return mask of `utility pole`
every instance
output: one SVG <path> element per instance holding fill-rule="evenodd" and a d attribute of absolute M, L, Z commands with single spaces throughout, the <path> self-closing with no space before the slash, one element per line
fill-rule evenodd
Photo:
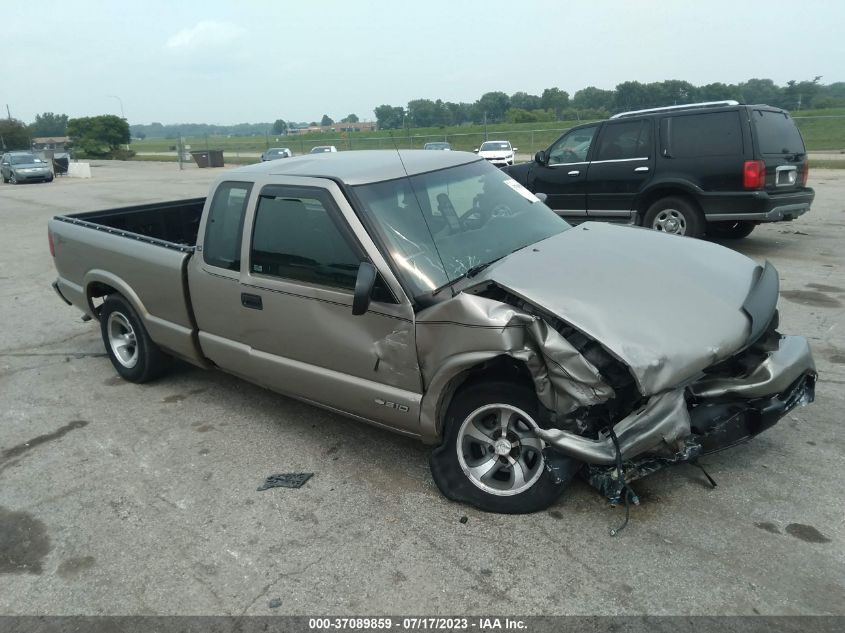
<path fill-rule="evenodd" d="M 11 121 L 12 119 L 9 108 L 9 106 L 10 105 L 6 104 L 7 114 L 8 120 Z"/>

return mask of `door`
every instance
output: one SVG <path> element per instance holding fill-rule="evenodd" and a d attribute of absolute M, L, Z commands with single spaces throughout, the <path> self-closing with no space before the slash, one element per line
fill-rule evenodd
<path fill-rule="evenodd" d="M 628 221 L 635 217 L 634 205 L 637 197 L 651 178 L 654 169 L 653 124 L 650 119 L 624 120 L 607 122 L 602 129 L 593 152 L 587 179 L 587 204 L 588 216 L 607 220 Z"/>
<path fill-rule="evenodd" d="M 589 157 L 593 139 L 599 126 L 591 125 L 571 130 L 556 141 L 547 152 L 547 162 L 543 165 L 535 163 L 529 188 L 536 193 L 543 193 L 547 195 L 546 204 L 561 215 L 575 219 L 582 218 L 587 214 L 586 188 Z"/>
<path fill-rule="evenodd" d="M 337 202 L 341 194 L 333 183 L 325 187 L 270 185 L 262 187 L 252 214 L 248 214 L 244 253 L 245 263 L 240 274 L 239 318 L 246 355 L 235 372 L 280 392 L 411 433 L 418 433 L 418 409 L 422 387 L 415 346 L 413 312 L 410 303 L 390 289 L 383 276 L 392 274 L 382 268 L 368 312 L 357 316 L 352 314 L 353 295 L 359 263 L 370 258 L 360 238 L 364 228 L 353 229 L 348 221 L 359 222 L 344 200 L 346 216 Z"/>

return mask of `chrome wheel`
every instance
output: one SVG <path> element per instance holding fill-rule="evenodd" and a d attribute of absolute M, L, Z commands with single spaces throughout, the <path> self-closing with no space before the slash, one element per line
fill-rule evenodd
<path fill-rule="evenodd" d="M 687 225 L 685 216 L 679 211 L 675 209 L 668 208 L 661 211 L 656 215 L 652 224 L 652 229 L 678 235 L 685 235 L 687 230 Z"/>
<path fill-rule="evenodd" d="M 488 493 L 499 496 L 516 495 L 532 487 L 543 473 L 544 463 L 542 452 L 545 445 L 533 432 L 539 426 L 525 411 L 507 404 L 492 404 L 480 407 L 468 415 L 458 431 L 457 444 L 457 455 L 460 466 L 467 478 L 478 488 Z"/>
<path fill-rule="evenodd" d="M 128 369 L 134 368 L 138 361 L 138 347 L 136 338 L 136 334 L 129 321 L 123 313 L 115 311 L 109 314 L 106 328 L 108 335 L 108 340 L 115 359 L 124 367 Z"/>

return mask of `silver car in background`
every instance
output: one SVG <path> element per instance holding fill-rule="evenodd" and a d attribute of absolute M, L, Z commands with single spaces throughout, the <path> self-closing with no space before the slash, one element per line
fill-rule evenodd
<path fill-rule="evenodd" d="M 289 158 L 293 156 L 292 151 L 288 148 L 268 148 L 260 157 L 262 162 L 263 162 L 285 158 Z"/>
<path fill-rule="evenodd" d="M 54 175 L 48 163 L 29 152 L 11 152 L 3 154 L 0 158 L 0 173 L 4 183 L 16 184 L 26 182 L 52 182 Z"/>

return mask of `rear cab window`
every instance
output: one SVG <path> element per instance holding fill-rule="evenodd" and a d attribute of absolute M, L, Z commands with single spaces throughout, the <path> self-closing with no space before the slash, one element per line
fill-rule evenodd
<path fill-rule="evenodd" d="M 217 187 L 208 213 L 203 244 L 203 257 L 206 264 L 232 271 L 240 271 L 241 262 L 240 260 L 244 215 L 253 183 L 241 182 L 223 182 Z"/>

